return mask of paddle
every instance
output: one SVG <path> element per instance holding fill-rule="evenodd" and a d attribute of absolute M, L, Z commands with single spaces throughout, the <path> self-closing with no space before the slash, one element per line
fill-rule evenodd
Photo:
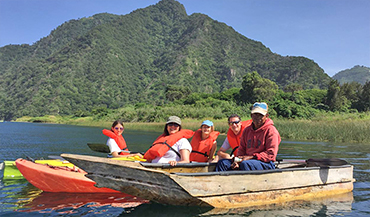
<path fill-rule="evenodd" d="M 92 151 L 103 153 L 107 153 L 110 154 L 110 152 L 109 148 L 106 144 L 98 143 L 87 143 L 87 144 Z M 136 153 L 144 154 L 140 152 L 126 151 L 122 150 L 121 152 L 133 154 L 138 154 Z"/>
<path fill-rule="evenodd" d="M 63 158 L 64 157 L 54 155 L 49 155 L 48 158 L 57 160 L 66 161 L 68 161 Z"/>
<path fill-rule="evenodd" d="M 99 143 L 87 143 L 88 147 L 93 151 L 103 153 L 110 153 L 109 147 L 105 144 Z"/>
<path fill-rule="evenodd" d="M 281 163 L 298 163 L 304 164 L 308 167 L 316 167 L 335 166 L 340 166 L 348 164 L 345 160 L 333 158 L 321 158 L 323 159 L 318 158 L 316 159 L 301 160 L 299 159 L 277 159 L 276 162 Z"/>

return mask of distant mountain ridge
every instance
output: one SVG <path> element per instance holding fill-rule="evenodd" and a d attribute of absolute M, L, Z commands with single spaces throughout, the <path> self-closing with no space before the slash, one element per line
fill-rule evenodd
<path fill-rule="evenodd" d="M 189 88 L 193 92 L 204 92 L 211 93 L 223 91 L 233 87 L 241 87 L 241 82 L 244 75 L 256 70 L 260 75 L 275 82 L 281 87 L 294 83 L 299 84 L 306 88 L 325 88 L 331 79 L 315 62 L 304 57 L 283 56 L 273 53 L 260 42 L 249 39 L 238 33 L 234 29 L 203 14 L 193 14 L 188 16 L 183 5 L 173 0 L 164 0 L 146 8 L 136 10 L 126 15 L 98 14 L 91 17 L 68 21 L 52 31 L 50 35 L 31 45 L 10 45 L 0 48 L 0 118 L 7 119 L 26 115 L 35 116 L 50 114 L 71 114 L 77 111 L 89 111 L 102 105 L 113 109 L 142 102 L 159 105 L 166 102 L 165 92 L 167 85 L 177 85 Z"/>
<path fill-rule="evenodd" d="M 344 83 L 357 82 L 363 85 L 368 81 L 370 81 L 370 68 L 368 67 L 357 65 L 350 69 L 343 70 L 339 72 L 333 76 L 333 79 L 337 80 L 342 84 Z"/>

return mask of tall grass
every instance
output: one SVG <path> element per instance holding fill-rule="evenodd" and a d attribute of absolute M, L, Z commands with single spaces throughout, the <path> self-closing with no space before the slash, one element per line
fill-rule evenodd
<path fill-rule="evenodd" d="M 284 119 L 272 118 L 282 138 L 282 139 L 297 140 L 326 141 L 370 143 L 370 112 L 359 114 L 358 113 L 352 114 L 348 113 L 344 114 L 340 114 L 330 113 L 325 115 L 319 116 L 311 120 Z M 16 120 L 23 122 L 40 122 L 53 123 L 101 127 L 110 128 L 111 124 L 117 117 L 113 117 L 101 119 L 90 117 L 77 118 L 69 116 L 70 117 L 50 116 L 45 116 L 43 117 L 24 117 Z M 222 133 L 226 133 L 228 129 L 227 118 L 216 119 L 213 117 L 207 117 L 203 115 L 198 118 L 182 118 L 182 124 L 183 128 L 195 130 L 199 128 L 202 121 L 208 119 L 214 122 L 215 128 L 218 131 Z M 126 129 L 153 131 L 162 132 L 165 124 L 166 117 L 162 116 L 157 122 L 138 122 L 133 121 L 124 123 Z M 244 120 L 251 119 L 247 115 L 241 119 Z"/>
<path fill-rule="evenodd" d="M 370 143 L 370 120 L 340 120 L 330 121 L 292 120 L 276 120 L 275 125 L 280 133 L 282 138 L 296 140 L 303 140 L 326 141 L 349 142 L 366 142 Z"/>

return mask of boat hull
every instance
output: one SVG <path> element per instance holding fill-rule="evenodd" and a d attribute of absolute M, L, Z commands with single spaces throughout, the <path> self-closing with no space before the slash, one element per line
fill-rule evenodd
<path fill-rule="evenodd" d="M 23 178 L 22 174 L 20 172 L 17 168 L 15 164 L 15 161 L 4 161 L 3 164 L 3 177 L 6 178 Z"/>
<path fill-rule="evenodd" d="M 82 170 L 74 171 L 65 167 L 57 167 L 41 164 L 37 164 L 27 160 L 23 159 L 17 159 L 15 162 L 18 169 L 22 174 L 31 184 L 40 189 L 47 192 L 58 192 L 81 193 L 115 193 L 119 192 L 112 189 L 106 188 L 98 188 L 94 186 L 95 182 L 88 178 L 84 176 L 86 172 Z"/>
<path fill-rule="evenodd" d="M 4 168 L 3 177 L 8 178 L 23 178 L 23 176 L 16 166 L 15 161 L 4 161 Z M 40 164 L 44 164 L 52 166 L 63 166 L 65 167 L 74 168 L 75 166 L 67 161 L 66 161 L 50 159 L 48 160 L 35 160 L 35 163 Z"/>
<path fill-rule="evenodd" d="M 170 172 L 165 168 L 148 168 L 139 163 L 116 162 L 97 157 L 77 155 L 61 155 L 88 172 L 86 176 L 97 182 L 97 187 L 106 187 L 160 203 L 176 205 L 190 205 L 209 206 L 222 208 L 256 206 L 264 204 L 274 204 L 297 200 L 302 200 L 323 197 L 353 191 L 353 168 L 351 165 L 335 166 L 313 167 L 287 168 L 274 170 L 252 171 L 211 172 L 210 166 L 196 166 L 192 168 L 181 168 L 181 172 Z"/>

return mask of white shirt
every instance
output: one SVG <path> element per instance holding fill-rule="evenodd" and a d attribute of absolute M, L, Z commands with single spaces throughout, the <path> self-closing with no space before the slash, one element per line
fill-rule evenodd
<path fill-rule="evenodd" d="M 221 147 L 222 148 L 225 150 L 227 150 L 231 148 L 230 144 L 229 143 L 227 136 L 223 143 Z"/>
<path fill-rule="evenodd" d="M 111 138 L 108 138 L 106 145 L 108 146 L 110 150 L 110 154 L 112 154 L 114 152 L 119 152 L 117 153 L 121 152 L 121 150 L 115 140 Z"/>
<path fill-rule="evenodd" d="M 161 157 L 157 157 L 151 161 L 153 162 L 151 163 L 167 163 L 170 161 L 179 161 L 182 159 L 171 149 L 170 149 Z M 181 152 L 179 151 L 185 149 L 189 150 L 190 153 L 192 150 L 191 144 L 189 142 L 186 138 L 182 138 L 176 142 L 172 147 L 175 150 L 179 153 Z"/>

